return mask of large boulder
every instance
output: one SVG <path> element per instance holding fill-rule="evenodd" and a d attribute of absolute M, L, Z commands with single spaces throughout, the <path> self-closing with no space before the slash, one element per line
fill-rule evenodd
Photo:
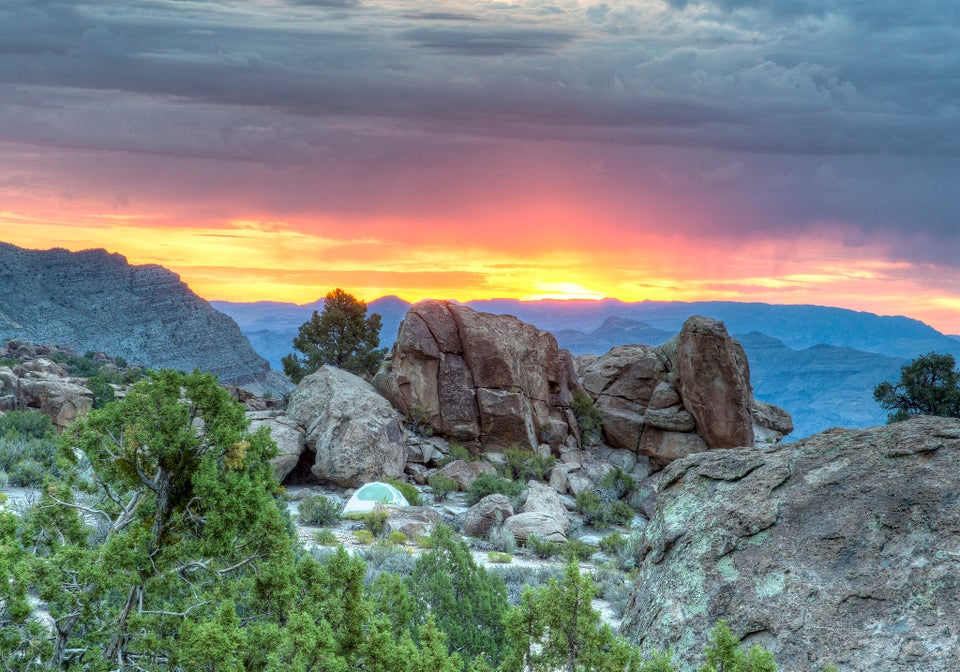
<path fill-rule="evenodd" d="M 463 526 L 463 534 L 474 537 L 482 537 L 487 535 L 493 525 L 501 524 L 507 519 L 514 515 L 514 510 L 509 498 L 499 493 L 486 496 L 468 509 Z"/>
<path fill-rule="evenodd" d="M 677 340 L 676 356 L 679 390 L 684 406 L 695 421 L 698 432 L 710 449 L 754 445 L 753 417 L 751 412 L 752 392 L 747 358 L 742 346 L 728 335 L 725 325 L 718 320 L 695 316 L 685 322 Z"/>
<path fill-rule="evenodd" d="M 316 453 L 315 463 L 311 470 L 319 479 L 331 481 L 345 487 L 355 487 L 387 477 L 400 478 L 406 462 L 406 450 L 401 417 L 371 385 L 357 376 L 331 366 L 323 366 L 316 372 L 305 377 L 291 395 L 286 416 L 306 429 L 305 446 Z"/>
<path fill-rule="evenodd" d="M 536 512 L 545 514 L 555 521 L 553 525 L 565 535 L 570 525 L 569 515 L 557 491 L 545 484 L 531 479 L 527 485 L 528 489 L 526 499 L 521 508 L 522 513 Z"/>
<path fill-rule="evenodd" d="M 544 540 L 558 542 L 566 542 L 566 528 L 561 520 L 547 513 L 538 511 L 519 513 L 507 519 L 504 524 L 504 528 L 512 533 L 518 542 L 526 543 L 530 536 L 535 535 Z"/>
<path fill-rule="evenodd" d="M 56 374 L 29 372 L 17 380 L 17 395 L 18 407 L 22 410 L 35 410 L 47 414 L 60 432 L 79 417 L 86 414 L 93 407 L 93 393 L 78 380 L 64 378 Z M 8 380 L 3 386 L 8 387 Z"/>
<path fill-rule="evenodd" d="M 920 418 L 868 430 L 830 430 L 796 443 L 699 453 L 671 463 L 661 474 L 656 512 L 645 530 L 638 559 L 638 574 L 624 623 L 624 633 L 645 649 L 674 650 L 682 670 L 693 670 L 711 627 L 722 618 L 746 645 L 759 644 L 772 650 L 782 670 L 813 670 L 830 663 L 852 672 L 946 672 L 955 670 L 960 651 L 960 574 L 957 570 L 960 545 L 960 419 Z"/>
<path fill-rule="evenodd" d="M 441 522 L 441 515 L 436 509 L 426 506 L 383 506 L 389 516 L 385 522 L 385 531 L 387 535 L 393 532 L 402 532 L 409 540 L 416 540 L 430 535 L 436 525 Z"/>
<path fill-rule="evenodd" d="M 451 479 L 456 482 L 461 490 L 468 490 L 475 480 L 482 474 L 496 474 L 496 469 L 491 463 L 474 461 L 469 462 L 461 459 L 457 459 L 447 464 L 438 471 L 439 474 Z"/>
<path fill-rule="evenodd" d="M 451 440 L 493 451 L 515 445 L 534 450 L 541 442 L 541 436 L 556 449 L 571 436 L 577 437 L 576 423 L 568 411 L 574 394 L 579 390 L 571 354 L 559 348 L 553 336 L 511 316 L 481 313 L 465 306 L 439 301 L 423 301 L 411 307 L 399 329 L 398 336 L 390 356 L 373 381 L 376 388 L 405 416 L 423 418 L 437 434 Z"/>
<path fill-rule="evenodd" d="M 296 466 L 305 445 L 305 433 L 303 429 L 297 422 L 278 411 L 249 411 L 245 414 L 250 421 L 250 433 L 255 432 L 265 426 L 269 431 L 278 448 L 277 456 L 270 461 L 278 480 L 282 481 Z"/>
<path fill-rule="evenodd" d="M 728 334 L 723 323 L 709 318 L 695 316 L 688 319 L 678 336 L 657 347 L 638 345 L 619 346 L 600 356 L 581 356 L 577 361 L 581 384 L 594 400 L 603 428 L 604 441 L 612 447 L 636 452 L 649 458 L 654 468 L 661 468 L 672 460 L 709 449 L 776 443 L 792 430 L 792 421 L 786 411 L 753 399 L 748 363 L 742 346 Z"/>

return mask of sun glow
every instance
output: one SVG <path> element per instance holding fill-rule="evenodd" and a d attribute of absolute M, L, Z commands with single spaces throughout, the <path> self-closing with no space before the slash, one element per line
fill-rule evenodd
<path fill-rule="evenodd" d="M 540 282 L 534 284 L 538 293 L 522 296 L 521 301 L 534 301 L 548 299 L 571 300 L 599 300 L 607 297 L 603 292 L 592 290 L 578 283 L 570 282 Z"/>
<path fill-rule="evenodd" d="M 103 214 L 78 210 L 57 215 L 10 211 L 0 213 L 3 241 L 37 250 L 58 247 L 77 250 L 99 247 L 125 255 L 132 264 L 159 263 L 177 273 L 200 297 L 237 301 L 289 301 L 302 304 L 316 300 L 334 287 L 342 287 L 366 301 L 392 294 L 411 302 L 431 297 L 464 301 L 495 298 L 594 300 L 613 297 L 626 301 L 654 300 L 677 301 L 722 300 L 832 305 L 884 314 L 903 314 L 920 319 L 947 333 L 960 333 L 960 298 L 949 286 L 960 287 L 960 275 L 949 269 L 940 270 L 940 291 L 924 285 L 922 273 L 913 280 L 909 264 L 884 262 L 881 248 L 846 249 L 844 265 L 836 264 L 836 241 L 813 236 L 802 245 L 778 248 L 775 240 L 725 242 L 714 240 L 708 247 L 678 236 L 610 228 L 576 244 L 539 225 L 526 228 L 513 221 L 491 223 L 491 236 L 465 239 L 450 234 L 456 223 L 390 219 L 357 226 L 330 218 L 286 219 L 249 217 L 184 224 L 167 214 L 130 212 Z M 498 234 L 514 231 L 507 244 Z"/>

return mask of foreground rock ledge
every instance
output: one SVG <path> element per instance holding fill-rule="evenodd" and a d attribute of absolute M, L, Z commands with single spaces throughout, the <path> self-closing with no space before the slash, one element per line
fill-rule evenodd
<path fill-rule="evenodd" d="M 674 649 L 683 670 L 693 670 L 713 623 L 724 618 L 748 646 L 757 643 L 772 649 L 783 672 L 806 672 L 833 663 L 850 672 L 955 672 L 960 655 L 960 432 L 960 419 L 916 418 L 909 421 L 867 430 L 830 430 L 797 443 L 750 450 L 721 450 L 693 455 L 670 464 L 664 472 L 656 514 L 648 526 L 638 562 L 639 573 L 624 624 L 624 633 L 645 649 Z"/>

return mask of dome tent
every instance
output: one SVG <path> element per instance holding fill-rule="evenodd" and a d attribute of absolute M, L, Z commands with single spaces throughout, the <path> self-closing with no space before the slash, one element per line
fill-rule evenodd
<path fill-rule="evenodd" d="M 351 514 L 365 513 L 373 510 L 377 504 L 397 506 L 410 506 L 407 501 L 399 490 L 390 484 L 381 482 L 372 482 L 363 485 L 355 492 L 345 506 L 341 515 L 345 517 Z"/>

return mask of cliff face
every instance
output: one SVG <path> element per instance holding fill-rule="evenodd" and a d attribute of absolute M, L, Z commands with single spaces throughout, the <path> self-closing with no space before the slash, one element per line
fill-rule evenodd
<path fill-rule="evenodd" d="M 270 370 L 268 362 L 256 354 L 235 323 L 192 292 L 177 275 L 158 265 L 132 266 L 125 257 L 99 249 L 72 253 L 66 250 L 33 251 L 0 242 L 0 340 L 12 338 L 71 347 L 78 351 L 99 350 L 152 368 L 199 369 L 216 374 L 223 382 L 245 386 L 257 391 L 279 391 L 285 388 L 285 379 Z"/>

